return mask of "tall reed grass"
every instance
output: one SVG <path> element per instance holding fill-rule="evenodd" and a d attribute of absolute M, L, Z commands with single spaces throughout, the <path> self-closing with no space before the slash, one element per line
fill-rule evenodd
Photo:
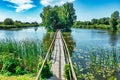
<path fill-rule="evenodd" d="M 36 72 L 37 68 L 36 70 L 38 64 L 39 58 L 43 58 L 45 54 L 44 51 L 45 53 L 44 45 L 42 45 L 40 40 L 32 40 L 34 41 L 29 40 L 21 41 L 17 41 L 10 39 L 7 39 L 0 41 L 0 54 L 1 56 L 5 55 L 1 53 L 9 54 L 7 55 L 12 54 L 14 54 L 14 57 L 20 60 L 20 65 L 24 67 L 25 69 L 26 70 L 32 72 Z"/>

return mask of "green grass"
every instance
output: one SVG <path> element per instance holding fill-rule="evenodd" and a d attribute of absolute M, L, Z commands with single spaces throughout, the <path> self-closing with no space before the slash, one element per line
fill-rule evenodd
<path fill-rule="evenodd" d="M 21 77 L 19 78 L 23 78 L 23 79 L 19 79 L 18 77 L 18 80 L 23 80 L 27 80 L 28 79 L 27 77 L 24 79 L 24 77 L 25 76 L 21 76 L 19 75 L 23 75 L 27 73 L 29 74 L 32 73 L 36 73 L 36 75 L 38 71 L 38 67 L 39 59 L 43 59 L 46 53 L 44 52 L 46 52 L 44 48 L 44 45 L 40 42 L 42 41 L 36 40 L 32 40 L 34 41 L 29 40 L 21 41 L 17 41 L 9 39 L 4 40 L 0 41 L 0 70 L 1 74 L 8 75 L 9 75 L 8 78 L 10 77 L 11 78 L 15 77 L 14 78 L 16 77 L 12 75 L 14 75 L 14 74 Z M 7 80 L 7 76 L 6 75 L 6 80 Z"/>
<path fill-rule="evenodd" d="M 7 80 L 9 77 L 12 80 L 13 77 L 13 80 L 14 80 L 15 77 L 19 77 L 20 75 L 20 79 L 18 78 L 15 79 L 21 80 L 33 80 L 28 78 L 30 77 L 25 76 L 25 79 L 24 78 L 24 74 L 28 74 L 35 73 L 37 75 L 38 72 L 40 68 L 39 65 L 40 67 L 39 63 L 43 64 L 42 63 L 42 62 L 45 57 L 47 51 L 53 38 L 54 33 L 47 33 L 44 37 L 42 42 L 39 40 L 29 40 L 17 41 L 12 39 L 8 39 L 2 40 L 0 42 L 0 80 L 1 80 L 2 77 L 5 77 L 6 79 Z M 51 75 L 50 69 L 51 65 L 50 67 L 51 64 L 46 64 L 47 66 L 48 67 L 44 66 L 46 67 L 50 74 Z M 49 75 L 44 72 L 41 73 L 44 74 L 44 79 L 45 78 L 47 78 L 45 77 Z M 50 56 L 49 56 L 47 61 L 49 62 Z M 7 76 L 4 76 L 5 75 Z M 17 76 L 14 76 L 15 75 Z"/>
<path fill-rule="evenodd" d="M 37 77 L 32 74 L 28 74 L 16 76 L 9 76 L 1 75 L 0 73 L 0 80 L 35 80 L 35 77 Z"/>

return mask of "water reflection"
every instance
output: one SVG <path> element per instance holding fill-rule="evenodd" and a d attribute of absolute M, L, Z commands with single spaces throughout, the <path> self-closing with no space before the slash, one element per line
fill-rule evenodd
<path fill-rule="evenodd" d="M 118 36 L 116 31 L 110 31 L 109 34 L 109 41 L 110 45 L 114 47 L 115 46 L 116 46 L 118 40 Z"/>
<path fill-rule="evenodd" d="M 89 29 L 78 29 L 72 28 L 72 30 L 71 34 L 73 38 L 74 42 L 76 42 L 76 46 L 78 47 L 80 46 L 84 46 L 88 45 L 86 46 L 92 45 L 96 47 L 97 46 L 102 46 L 107 47 L 116 46 L 114 45 L 119 46 L 120 46 L 120 33 L 114 32 L 109 32 L 105 30 L 101 30 Z"/>
<path fill-rule="evenodd" d="M 63 33 L 64 38 L 68 47 L 71 57 L 73 52 L 73 51 L 76 44 L 75 43 L 73 40 L 71 33 L 67 32 L 69 33 Z"/>
<path fill-rule="evenodd" d="M 22 28 L 18 29 L 4 30 L 0 30 L 0 40 L 7 39 L 5 38 L 10 39 L 8 38 L 15 39 L 17 41 L 26 40 L 27 39 L 31 40 L 38 39 L 42 41 L 43 38 L 46 33 L 46 32 L 45 28 L 41 27 L 31 27 L 27 28 Z"/>
<path fill-rule="evenodd" d="M 118 80 L 120 79 L 120 75 L 119 70 L 120 72 L 120 66 L 117 66 L 120 64 L 120 60 L 119 56 L 120 50 L 118 50 L 118 49 L 120 45 L 120 34 L 119 34 L 116 32 L 109 32 L 104 30 L 84 29 L 72 29 L 72 33 L 71 33 L 73 38 L 76 43 L 76 45 L 73 53 L 72 60 L 74 64 L 77 68 L 79 71 L 78 76 L 78 80 L 90 79 L 91 80 L 111 80 L 115 79 Z"/>
<path fill-rule="evenodd" d="M 43 51 L 46 53 L 48 49 L 49 48 L 54 36 L 54 33 L 52 32 L 47 32 L 45 36 L 44 35 L 42 44 L 45 50 Z"/>
<path fill-rule="evenodd" d="M 34 30 L 37 31 L 38 29 L 38 27 L 34 27 Z"/>

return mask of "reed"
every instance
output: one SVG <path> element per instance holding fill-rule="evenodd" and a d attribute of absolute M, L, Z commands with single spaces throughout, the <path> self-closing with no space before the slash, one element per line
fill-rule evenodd
<path fill-rule="evenodd" d="M 7 39 L 0 41 L 0 54 L 1 56 L 5 55 L 1 53 L 9 54 L 7 55 L 12 54 L 14 54 L 14 57 L 20 60 L 20 65 L 25 68 L 25 70 L 32 72 L 36 72 L 37 71 L 37 67 L 39 59 L 44 57 L 45 53 L 44 52 L 45 48 L 44 50 L 44 45 L 41 44 L 41 41 L 37 40 L 32 40 L 34 41 L 29 40 L 21 41 L 17 41 L 10 39 Z"/>

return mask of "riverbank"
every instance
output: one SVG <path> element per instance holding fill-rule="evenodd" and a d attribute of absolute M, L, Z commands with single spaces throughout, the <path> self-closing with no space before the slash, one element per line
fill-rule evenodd
<path fill-rule="evenodd" d="M 18 26 L 14 25 L 0 25 L 0 29 L 7 29 L 18 28 L 22 28 L 35 27 L 39 27 L 39 25 L 22 25 Z"/>
<path fill-rule="evenodd" d="M 100 24 L 101 25 L 95 24 L 93 25 L 77 25 L 72 27 L 74 28 L 87 29 L 92 29 L 103 30 L 107 30 L 111 31 L 111 29 L 110 25 Z M 120 28 L 118 27 L 116 31 L 119 32 L 120 32 Z"/>
<path fill-rule="evenodd" d="M 35 80 L 35 75 L 31 74 L 19 75 L 20 76 L 13 75 L 15 76 L 11 76 L 1 75 L 0 73 L 0 80 Z"/>

